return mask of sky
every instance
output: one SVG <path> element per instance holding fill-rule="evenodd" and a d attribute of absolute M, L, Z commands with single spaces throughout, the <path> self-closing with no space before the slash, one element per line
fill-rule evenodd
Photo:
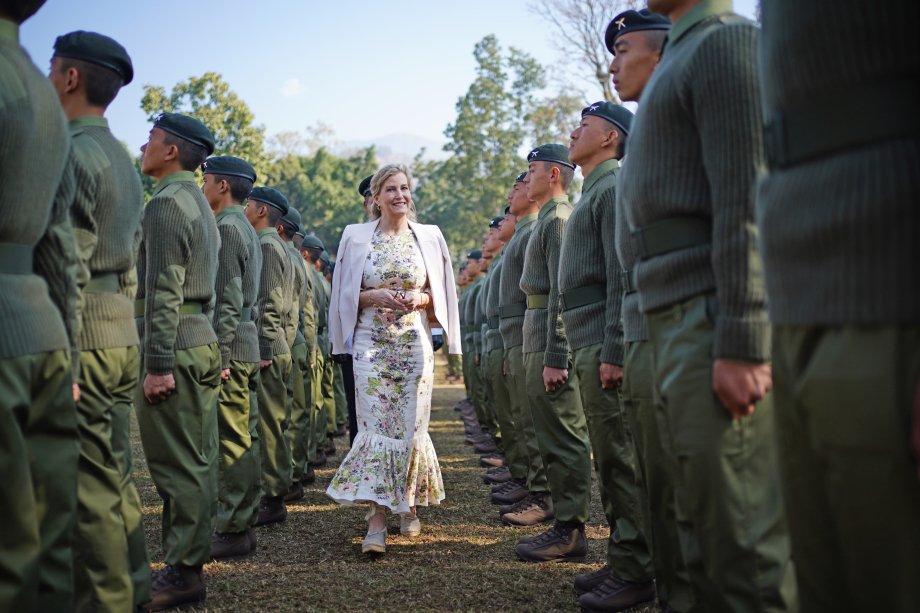
<path fill-rule="evenodd" d="M 114 135 L 133 148 L 142 145 L 150 127 L 140 107 L 144 84 L 163 85 L 168 93 L 176 83 L 209 71 L 218 71 L 255 114 L 255 123 L 265 125 L 268 137 L 282 131 L 302 132 L 320 122 L 333 128 L 337 141 L 370 140 L 389 134 L 412 134 L 443 143 L 443 131 L 454 118 L 457 99 L 463 95 L 475 76 L 474 45 L 486 35 L 495 34 L 503 47 L 516 46 L 548 67 L 559 59 L 553 26 L 529 9 L 530 0 L 417 0 L 322 2 L 315 0 L 209 1 L 201 2 L 166 0 L 150 3 L 135 0 L 48 0 L 40 12 L 21 27 L 21 42 L 41 70 L 46 72 L 56 36 L 76 29 L 90 30 L 111 36 L 125 46 L 133 60 L 135 77 L 109 108 L 108 115 Z M 735 11 L 752 18 L 755 0 L 735 0 Z M 599 91 L 585 86 L 588 97 L 599 96 Z"/>

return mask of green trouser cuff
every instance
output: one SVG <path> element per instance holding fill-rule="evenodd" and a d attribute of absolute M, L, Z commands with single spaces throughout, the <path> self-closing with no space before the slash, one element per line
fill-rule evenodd
<path fill-rule="evenodd" d="M 534 493 L 547 493 L 548 489 L 546 473 L 538 444 L 526 386 L 522 346 L 518 345 L 505 351 L 505 358 L 507 365 L 510 397 L 514 423 L 527 465 L 527 480 L 528 490 Z"/>
<path fill-rule="evenodd" d="M 262 491 L 265 497 L 274 497 L 283 496 L 288 492 L 292 478 L 290 449 L 287 432 L 291 414 L 291 398 L 288 392 L 288 387 L 292 372 L 292 359 L 290 354 L 274 355 L 272 364 L 261 370 L 258 397 L 260 422 L 261 444 Z"/>
<path fill-rule="evenodd" d="M 257 363 L 250 363 L 233 360 L 230 364 L 230 379 L 222 381 L 219 397 L 218 421 L 219 445 L 218 508 L 215 523 L 215 531 L 222 533 L 239 533 L 249 529 L 253 506 L 258 505 L 260 492 L 258 463 L 254 457 L 252 437 L 250 431 L 250 407 L 257 402 L 259 368 Z"/>
<path fill-rule="evenodd" d="M 556 521 L 584 523 L 588 518 L 590 497 L 591 471 L 590 444 L 576 378 L 571 374 L 566 383 L 553 392 L 546 392 L 543 382 L 543 352 L 531 352 L 524 354 L 524 359 L 527 393 L 531 405 L 536 437 L 547 473 L 549 488 L 553 501 Z"/>
<path fill-rule="evenodd" d="M 786 595 L 794 593 L 789 543 L 782 500 L 777 494 L 780 487 L 777 465 L 772 394 L 757 403 L 754 415 L 734 420 L 712 393 L 712 372 L 716 329 L 704 295 L 647 314 L 650 342 L 653 346 L 658 407 L 666 416 L 662 440 L 669 441 L 665 451 L 680 462 L 674 490 L 680 539 L 692 584 L 713 586 L 706 594 L 710 600 L 699 604 L 706 610 L 762 610 L 765 602 L 778 611 L 787 608 Z M 689 564 L 702 555 L 709 564 Z"/>
<path fill-rule="evenodd" d="M 151 477 L 165 503 L 162 510 L 162 543 L 166 564 L 198 567 L 209 560 L 212 519 L 216 511 L 218 446 L 217 405 L 220 382 L 220 356 L 217 343 L 176 351 L 176 363 L 173 372 L 177 390 L 158 404 L 149 404 L 143 393 L 143 386 L 139 386 L 137 402 L 138 420 L 143 447 Z"/>
<path fill-rule="evenodd" d="M 628 581 L 641 583 L 654 579 L 642 490 L 632 432 L 621 405 L 619 389 L 601 389 L 599 373 L 601 342 L 578 349 L 574 353 L 574 371 L 569 374 L 577 378 L 589 434 L 603 507 L 610 530 L 608 539 L 607 560 L 617 576 Z"/>

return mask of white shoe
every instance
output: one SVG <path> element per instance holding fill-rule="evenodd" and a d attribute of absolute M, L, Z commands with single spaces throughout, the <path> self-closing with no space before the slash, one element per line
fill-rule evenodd
<path fill-rule="evenodd" d="M 400 515 L 400 533 L 406 536 L 415 537 L 419 535 L 421 531 L 421 523 L 416 514 L 412 514 L 404 513 Z"/>
<path fill-rule="evenodd" d="M 386 530 L 380 530 L 382 531 L 368 532 L 362 543 L 362 553 L 385 553 L 385 542 Z"/>

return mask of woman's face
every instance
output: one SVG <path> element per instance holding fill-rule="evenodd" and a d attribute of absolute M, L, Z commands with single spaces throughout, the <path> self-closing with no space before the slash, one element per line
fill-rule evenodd
<path fill-rule="evenodd" d="M 412 198 L 407 177 L 404 173 L 398 173 L 388 178 L 383 185 L 379 193 L 376 197 L 376 201 L 380 208 L 381 216 L 391 218 L 405 216 L 409 211 L 412 202 Z"/>

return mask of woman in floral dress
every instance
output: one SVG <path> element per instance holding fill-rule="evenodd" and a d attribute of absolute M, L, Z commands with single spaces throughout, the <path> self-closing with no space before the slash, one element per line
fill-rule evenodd
<path fill-rule="evenodd" d="M 438 228 L 414 223 L 409 219 L 414 217 L 408 171 L 402 166 L 390 164 L 376 173 L 371 182 L 376 220 L 346 228 L 340 246 L 333 283 L 330 325 L 334 353 L 344 353 L 350 337 L 354 368 L 358 433 L 350 450 L 327 489 L 327 494 L 341 504 L 369 502 L 368 531 L 361 550 L 380 553 L 385 550 L 386 508 L 401 515 L 401 533 L 416 536 L 421 529 L 415 506 L 437 505 L 444 497 L 444 487 L 436 453 L 428 433 L 434 364 L 429 317 L 446 318 L 445 337 L 456 336 L 460 326 L 449 320 L 456 318 L 456 292 L 446 246 Z"/>

